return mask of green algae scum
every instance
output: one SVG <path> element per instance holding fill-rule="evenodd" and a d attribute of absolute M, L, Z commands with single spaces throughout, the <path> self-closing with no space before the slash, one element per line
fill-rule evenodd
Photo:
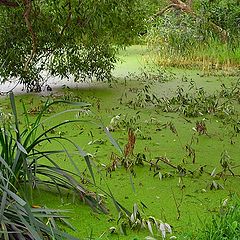
<path fill-rule="evenodd" d="M 240 91 L 239 76 L 211 75 L 202 75 L 201 71 L 195 70 L 142 68 L 147 62 L 138 54 L 134 54 L 134 47 L 129 55 L 124 56 L 125 61 L 115 69 L 115 79 L 110 83 L 97 83 L 87 88 L 61 88 L 50 93 L 48 97 L 39 95 L 16 95 L 16 99 L 20 128 L 24 128 L 36 118 L 46 99 L 90 103 L 81 108 L 60 103 L 50 108 L 43 117 L 42 130 L 48 129 L 67 120 L 74 120 L 73 123 L 60 126 L 48 132 L 49 136 L 65 137 L 78 144 L 89 157 L 89 163 L 77 154 L 75 149 L 69 142 L 64 145 L 84 180 L 83 185 L 102 196 L 101 201 L 108 210 L 108 214 L 101 213 L 92 209 L 80 199 L 78 195 L 69 190 L 62 190 L 60 197 L 55 190 L 41 185 L 33 190 L 32 205 L 64 210 L 69 210 L 65 214 L 75 230 L 62 226 L 63 230 L 80 239 L 204 239 L 218 239 L 203 234 L 202 229 L 206 232 L 205 223 L 213 230 L 212 218 L 232 206 L 236 207 L 235 215 L 239 211 L 238 206 L 240 163 L 239 154 L 240 134 Z M 59 166 L 75 173 L 76 169 L 71 163 L 65 153 L 58 152 L 54 158 Z M 52 141 L 38 146 L 40 150 L 59 150 L 59 143 Z M 230 227 L 234 231 L 234 239 L 238 239 L 239 221 L 232 217 Z M 1 111 L 7 113 L 11 111 L 8 98 L 1 98 Z M 27 110 L 28 123 L 22 105 L 23 101 Z M 124 208 L 116 208 L 116 201 Z M 82 181 L 77 174 L 76 181 Z"/>

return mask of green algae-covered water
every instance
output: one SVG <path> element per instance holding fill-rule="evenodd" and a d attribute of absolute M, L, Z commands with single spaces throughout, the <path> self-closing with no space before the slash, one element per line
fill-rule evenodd
<path fill-rule="evenodd" d="M 211 218 L 211 214 L 217 211 L 219 205 L 233 194 L 240 192 L 239 181 L 239 151 L 240 137 L 236 129 L 239 119 L 239 104 L 235 101 L 230 104 L 235 110 L 232 116 L 232 125 L 229 116 L 228 121 L 222 121 L 225 113 L 221 116 L 212 113 L 207 114 L 202 113 L 195 117 L 187 117 L 181 112 L 167 112 L 156 106 L 147 102 L 140 107 L 138 103 L 142 101 L 142 91 L 147 85 L 149 95 L 154 94 L 159 98 L 176 96 L 176 90 L 181 88 L 183 92 L 190 92 L 189 87 L 193 82 L 197 89 L 203 88 L 210 95 L 220 90 L 223 84 L 228 87 L 237 83 L 237 77 L 211 76 L 201 76 L 201 72 L 194 70 L 186 70 L 172 69 L 163 73 L 169 76 L 167 81 L 157 81 L 147 82 L 148 78 L 140 77 L 142 67 L 147 63 L 145 58 L 147 51 L 138 47 L 134 47 L 121 55 L 124 62 L 117 66 L 114 74 L 118 79 L 112 83 L 101 83 L 83 88 L 67 88 L 52 92 L 49 97 L 53 99 L 63 99 L 73 101 L 83 101 L 91 104 L 91 112 L 78 110 L 57 116 L 44 125 L 48 127 L 55 123 L 78 118 L 87 122 L 64 126 L 53 134 L 63 134 L 81 146 L 83 150 L 91 153 L 97 185 L 106 190 L 108 186 L 117 200 L 131 212 L 135 202 L 144 212 L 142 216 L 146 218 L 152 216 L 172 225 L 173 235 L 180 239 L 196 239 L 196 229 L 201 228 L 201 224 Z M 111 199 L 107 197 L 104 204 L 111 210 L 109 215 L 100 214 L 93 211 L 86 205 L 77 200 L 77 196 L 73 196 L 67 192 L 60 199 L 53 190 L 46 191 L 41 188 L 34 192 L 33 204 L 59 209 L 67 209 L 70 223 L 75 227 L 76 231 L 64 229 L 80 239 L 144 239 L 152 234 L 147 230 L 134 231 L 127 227 L 127 236 L 121 235 L 117 223 L 118 214 Z M 127 169 L 120 163 L 123 157 L 111 143 L 108 137 L 100 126 L 111 127 L 111 120 L 118 115 L 118 120 L 111 133 L 123 151 L 128 142 L 128 128 L 133 129 L 136 139 L 132 156 L 129 156 L 129 161 L 133 161 L 135 165 Z M 34 109 L 42 104 L 46 97 L 39 95 L 17 95 L 17 104 L 21 98 L 27 105 L 31 118 L 35 117 Z M 91 178 L 84 160 L 79 157 L 71 146 L 65 146 L 70 148 L 74 160 L 79 168 L 87 177 Z M 75 170 L 60 154 L 57 160 L 59 165 L 70 170 Z M 45 117 L 67 109 L 66 105 L 60 105 Z M 201 133 L 197 131 L 197 122 L 204 122 L 205 130 Z M 8 99 L 1 99 L 1 107 L 8 111 Z M 115 159 L 121 159 L 117 162 L 115 171 L 107 171 Z M 24 125 L 21 104 L 18 104 L 19 113 L 22 120 L 20 124 Z M 48 149 L 57 147 L 53 143 L 41 147 Z M 227 168 L 223 169 L 223 161 L 226 161 L 231 170 Z M 154 230 L 156 239 L 162 239 L 161 235 Z M 136 163 L 137 156 L 142 156 L 140 163 Z M 129 73 L 135 73 L 132 77 L 125 78 Z M 111 230 L 116 227 L 116 232 Z"/>

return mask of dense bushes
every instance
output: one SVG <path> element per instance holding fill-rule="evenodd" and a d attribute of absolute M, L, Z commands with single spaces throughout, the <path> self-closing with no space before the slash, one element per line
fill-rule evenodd
<path fill-rule="evenodd" d="M 240 60 L 239 31 L 238 31 L 240 24 L 240 9 L 239 4 L 235 1 L 193 1 L 193 6 L 190 7 L 191 11 L 183 11 L 176 8 L 170 8 L 166 11 L 160 12 L 151 20 L 147 36 L 147 43 L 153 48 L 157 63 L 161 65 L 179 66 L 202 67 L 205 69 L 217 68 L 227 68 L 231 66 L 238 66 Z"/>

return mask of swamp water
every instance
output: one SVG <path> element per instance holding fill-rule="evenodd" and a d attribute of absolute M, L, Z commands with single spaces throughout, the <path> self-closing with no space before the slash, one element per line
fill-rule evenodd
<path fill-rule="evenodd" d="M 49 125 L 66 120 L 80 118 L 87 122 L 67 126 L 54 133 L 69 137 L 91 154 L 97 184 L 107 190 L 106 182 L 115 198 L 131 212 L 135 202 L 143 212 L 142 217 L 147 218 L 151 216 L 168 223 L 172 226 L 173 234 L 180 239 L 192 239 L 197 228 L 201 228 L 201 224 L 211 218 L 211 213 L 217 212 L 220 204 L 231 195 L 240 191 L 239 182 L 239 150 L 240 138 L 237 129 L 239 125 L 239 103 L 234 99 L 228 99 L 224 102 L 225 96 L 217 98 L 220 103 L 216 108 L 204 113 L 204 106 L 212 102 L 208 96 L 218 95 L 223 89 L 223 84 L 229 88 L 237 82 L 237 78 L 231 77 L 201 77 L 198 71 L 171 70 L 172 73 L 161 71 L 156 74 L 164 77 L 153 80 L 151 76 L 141 75 L 140 68 L 144 65 L 144 61 L 134 50 L 123 57 L 127 61 L 116 68 L 115 73 L 117 80 L 110 84 L 97 84 L 93 88 L 90 83 L 86 88 L 67 88 L 54 91 L 50 94 L 52 99 L 63 99 L 73 101 L 82 101 L 91 103 L 90 112 L 79 111 L 56 117 Z M 106 204 L 110 211 L 109 215 L 95 213 L 87 206 L 77 200 L 77 196 L 65 195 L 61 198 L 51 191 L 44 192 L 36 190 L 33 204 L 60 209 L 68 209 L 71 223 L 77 231 L 65 230 L 82 239 L 125 239 L 144 239 L 152 234 L 147 230 L 134 231 L 127 228 L 127 237 L 119 233 L 117 221 L 118 214 L 110 198 L 105 199 Z M 106 134 L 99 127 L 101 121 L 108 128 L 112 119 L 119 115 L 118 121 L 114 125 L 111 133 L 123 151 L 128 142 L 128 128 L 133 129 L 136 139 L 132 155 L 123 161 L 123 157 L 110 142 Z M 18 95 L 16 99 L 23 99 L 26 103 L 32 118 L 34 118 L 34 110 L 47 97 L 39 95 Z M 90 178 L 85 162 L 71 150 L 78 168 Z M 68 163 L 59 155 L 59 164 L 66 168 L 70 168 Z M 202 101 L 205 105 L 198 109 L 194 109 L 198 105 L 190 100 Z M 60 105 L 52 112 L 56 113 L 66 109 L 66 106 Z M 128 72 L 140 73 L 124 79 Z M 2 107 L 7 107 L 7 99 L 1 99 Z M 161 234 L 157 234 L 153 227 L 156 239 L 162 239 Z M 112 227 L 117 227 L 117 232 L 111 233 Z M 112 167 L 115 160 L 117 168 L 113 171 Z M 54 144 L 42 148 L 55 148 Z M 18 108 L 21 117 L 21 104 Z M 234 111 L 230 111 L 231 106 L 235 107 Z"/>

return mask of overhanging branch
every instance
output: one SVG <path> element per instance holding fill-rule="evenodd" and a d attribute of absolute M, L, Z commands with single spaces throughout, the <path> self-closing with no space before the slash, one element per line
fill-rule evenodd
<path fill-rule="evenodd" d="M 162 9 L 153 16 L 156 17 L 163 15 L 166 11 L 167 11 L 172 8 L 177 7 L 175 5 L 177 4 L 171 4 Z"/>
<path fill-rule="evenodd" d="M 27 69 L 30 63 L 34 57 L 36 53 L 37 47 L 37 40 L 35 32 L 33 30 L 32 23 L 30 21 L 30 16 L 32 9 L 32 4 L 31 0 L 22 0 L 24 1 L 25 9 L 23 16 L 29 32 L 31 36 L 32 42 L 32 48 L 30 56 L 26 62 L 24 67 L 24 71 L 27 71 Z"/>
<path fill-rule="evenodd" d="M 14 7 L 12 8 L 17 7 L 19 6 L 19 3 L 15 2 L 12 2 L 7 0 L 0 0 L 0 5 L 3 5 L 9 7 Z"/>
<path fill-rule="evenodd" d="M 64 33 L 64 32 L 67 28 L 70 23 L 72 15 L 72 9 L 71 0 L 68 0 L 66 5 L 68 6 L 68 14 L 65 25 L 63 27 L 60 33 L 60 39 Z"/>

